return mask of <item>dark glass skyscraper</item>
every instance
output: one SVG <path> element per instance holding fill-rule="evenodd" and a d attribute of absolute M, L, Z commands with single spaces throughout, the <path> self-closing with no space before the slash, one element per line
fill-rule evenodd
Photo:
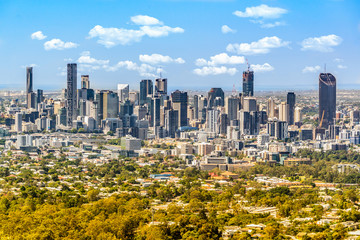
<path fill-rule="evenodd" d="M 211 108 L 215 106 L 224 106 L 224 93 L 222 89 L 220 88 L 211 88 L 209 92 L 208 93 L 208 107 Z M 219 101 L 215 101 L 217 100 L 217 97 Z M 216 104 L 217 103 L 219 104 Z"/>
<path fill-rule="evenodd" d="M 294 117 L 295 109 L 296 97 L 294 92 L 288 92 L 287 97 L 288 113 L 288 123 L 289 125 L 293 125 L 294 123 Z"/>
<path fill-rule="evenodd" d="M 66 97 L 67 103 L 67 126 L 72 126 L 73 120 L 76 120 L 77 116 L 77 64 L 75 63 L 69 63 L 71 64 L 67 64 L 67 99 Z"/>
<path fill-rule="evenodd" d="M 27 67 L 26 70 L 26 93 L 29 93 L 33 92 L 33 68 L 31 67 Z"/>
<path fill-rule="evenodd" d="M 188 101 L 187 92 L 184 92 L 177 90 L 171 94 L 171 98 L 173 106 L 173 109 L 178 111 L 178 115 L 179 115 L 178 119 L 179 123 L 178 127 L 187 126 L 187 103 Z"/>
<path fill-rule="evenodd" d="M 243 95 L 244 97 L 249 96 L 253 96 L 254 94 L 254 72 L 249 70 L 247 70 L 243 72 Z"/>
<path fill-rule="evenodd" d="M 153 93 L 153 84 L 152 80 L 145 79 L 147 80 L 141 80 L 140 85 L 139 101 L 140 105 L 142 105 L 146 103 L 148 97 L 152 97 Z"/>
<path fill-rule="evenodd" d="M 323 115 L 323 121 L 322 126 L 326 128 L 330 125 L 334 123 L 333 122 L 336 116 L 336 78 L 330 73 L 320 73 L 319 78 L 319 118 L 321 122 L 322 117 Z"/>

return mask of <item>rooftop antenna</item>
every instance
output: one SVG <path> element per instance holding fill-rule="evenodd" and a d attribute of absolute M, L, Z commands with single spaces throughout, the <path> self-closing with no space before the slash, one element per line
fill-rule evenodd
<path fill-rule="evenodd" d="M 246 63 L 248 68 L 248 71 L 250 71 L 250 66 L 248 62 L 248 59 L 246 59 Z"/>
<path fill-rule="evenodd" d="M 235 84 L 233 84 L 232 95 L 233 96 L 235 97 L 236 95 L 236 91 Z"/>
<path fill-rule="evenodd" d="M 160 65 L 159 70 L 160 79 L 162 79 L 162 67 Z"/>

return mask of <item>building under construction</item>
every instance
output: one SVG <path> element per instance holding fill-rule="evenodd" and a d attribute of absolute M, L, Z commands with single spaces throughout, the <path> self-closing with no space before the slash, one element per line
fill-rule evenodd
<path fill-rule="evenodd" d="M 319 119 L 321 119 L 322 123 L 322 127 L 327 128 L 328 128 L 328 126 L 333 124 L 336 116 L 336 78 L 330 73 L 320 73 L 319 78 Z"/>

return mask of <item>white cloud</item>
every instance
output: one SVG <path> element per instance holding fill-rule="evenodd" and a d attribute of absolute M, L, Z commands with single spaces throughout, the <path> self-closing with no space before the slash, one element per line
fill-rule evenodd
<path fill-rule="evenodd" d="M 302 46 L 301 50 L 306 51 L 306 50 L 310 50 L 322 52 L 331 52 L 333 51 L 333 47 L 340 45 L 342 41 L 342 38 L 336 35 L 332 34 L 330 35 L 325 36 L 310 38 L 304 39 L 301 44 Z"/>
<path fill-rule="evenodd" d="M 270 7 L 267 5 L 263 4 L 255 7 L 247 7 L 244 12 L 240 11 L 235 11 L 233 14 L 239 17 L 246 18 L 267 18 L 271 19 L 280 18 L 282 15 L 287 13 L 288 11 L 285 9 L 277 7 Z"/>
<path fill-rule="evenodd" d="M 44 46 L 45 50 L 62 50 L 67 49 L 74 48 L 78 47 L 78 44 L 71 42 L 63 42 L 62 40 L 58 39 L 53 39 L 44 43 Z"/>
<path fill-rule="evenodd" d="M 41 32 L 43 31 L 38 31 L 31 34 L 31 39 L 42 40 L 46 38 L 48 36 L 46 36 Z"/>
<path fill-rule="evenodd" d="M 140 42 L 144 36 L 146 36 L 154 38 L 167 36 L 171 33 L 183 33 L 184 29 L 177 27 L 171 27 L 163 25 L 159 26 L 151 26 L 157 24 L 164 24 L 155 18 L 147 16 L 139 15 L 131 18 L 132 21 L 142 26 L 138 29 L 110 28 L 105 28 L 99 25 L 97 25 L 89 31 L 89 38 L 98 38 L 98 43 L 103 45 L 108 48 L 118 45 L 128 45 L 135 42 Z"/>
<path fill-rule="evenodd" d="M 162 25 L 163 23 L 157 19 L 153 17 L 145 15 L 139 15 L 131 17 L 131 21 L 136 24 L 139 25 Z"/>
<path fill-rule="evenodd" d="M 156 68 L 147 64 L 142 64 L 138 65 L 138 64 L 128 60 L 124 61 L 119 61 L 116 65 L 108 67 L 106 70 L 109 71 L 116 71 L 120 69 L 120 68 L 124 68 L 131 71 L 136 71 L 138 72 L 140 76 L 147 77 L 154 77 L 158 76 L 154 73 L 157 73 L 162 70 L 160 68 Z"/>
<path fill-rule="evenodd" d="M 223 66 L 218 67 L 212 66 L 204 66 L 206 67 L 194 69 L 193 71 L 196 75 L 203 76 L 212 75 L 227 74 L 232 75 L 236 74 L 237 70 L 236 68 L 230 68 Z"/>
<path fill-rule="evenodd" d="M 334 62 L 339 63 L 345 62 L 344 61 L 344 60 L 340 58 L 336 58 L 335 57 Z"/>
<path fill-rule="evenodd" d="M 221 28 L 222 33 L 226 34 L 229 33 L 236 33 L 236 30 L 232 29 L 228 26 L 227 25 L 223 25 Z"/>
<path fill-rule="evenodd" d="M 347 69 L 347 66 L 340 64 L 336 66 L 340 69 Z"/>
<path fill-rule="evenodd" d="M 307 66 L 301 71 L 304 73 L 315 73 L 320 71 L 321 67 L 318 65 L 316 66 Z"/>
<path fill-rule="evenodd" d="M 169 33 L 183 33 L 184 31 L 184 29 L 177 27 L 173 28 L 168 26 L 143 26 L 139 29 L 146 35 L 150 37 L 155 37 L 153 38 L 159 37 L 169 36 Z"/>
<path fill-rule="evenodd" d="M 139 59 L 142 63 L 143 62 L 153 65 L 156 65 L 162 63 L 176 63 L 181 64 L 185 63 L 185 60 L 181 58 L 171 58 L 170 56 L 166 56 L 159 54 L 155 54 L 149 55 L 143 54 L 145 55 L 139 55 Z"/>
<path fill-rule="evenodd" d="M 198 66 L 204 66 L 206 65 L 211 66 L 228 65 L 241 64 L 245 63 L 245 58 L 242 56 L 230 56 L 226 53 L 221 53 L 214 56 L 211 56 L 209 61 L 203 58 L 200 58 L 195 61 L 195 64 Z"/>
<path fill-rule="evenodd" d="M 273 37 L 265 37 L 261 39 L 256 42 L 235 44 L 228 44 L 226 50 L 230 52 L 234 52 L 238 54 L 250 55 L 261 54 L 265 54 L 270 52 L 270 49 L 284 47 L 288 46 L 290 43 L 289 41 L 285 41 L 275 36 L 271 36 Z"/>
<path fill-rule="evenodd" d="M 251 68 L 252 68 L 254 72 L 264 72 L 273 71 L 274 69 L 275 68 L 268 63 L 263 63 L 265 64 L 260 65 L 262 64 L 251 64 Z"/>
<path fill-rule="evenodd" d="M 273 28 L 278 26 L 282 26 L 286 25 L 286 23 L 282 21 L 278 21 L 270 23 L 266 23 L 263 21 L 253 21 L 251 22 L 258 23 L 259 23 L 262 29 L 263 28 Z"/>
<path fill-rule="evenodd" d="M 94 58 L 90 56 L 90 52 L 89 51 L 86 51 L 82 52 L 80 57 L 77 59 L 78 67 L 79 72 L 86 72 L 103 69 L 107 69 L 110 61 L 108 60 L 99 60 Z"/>

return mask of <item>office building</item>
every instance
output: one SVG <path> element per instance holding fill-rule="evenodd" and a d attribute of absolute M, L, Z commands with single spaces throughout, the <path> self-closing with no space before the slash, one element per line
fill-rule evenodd
<path fill-rule="evenodd" d="M 118 84 L 117 87 L 118 94 L 119 100 L 120 102 L 124 102 L 129 99 L 129 84 Z"/>
<path fill-rule="evenodd" d="M 155 80 L 155 94 L 166 95 L 167 95 L 167 79 L 165 78 L 159 78 Z"/>
<path fill-rule="evenodd" d="M 224 106 L 224 93 L 222 89 L 220 88 L 211 88 L 209 92 L 208 93 L 208 107 L 211 108 L 218 106 Z"/>
<path fill-rule="evenodd" d="M 288 123 L 289 125 L 293 125 L 295 123 L 294 118 L 295 110 L 296 96 L 294 92 L 288 92 L 287 95 L 287 102 L 286 102 L 288 106 Z"/>
<path fill-rule="evenodd" d="M 89 89 L 90 87 L 89 75 L 81 75 L 81 89 Z"/>
<path fill-rule="evenodd" d="M 336 78 L 330 73 L 320 73 L 319 78 L 319 119 L 323 119 L 322 127 L 326 128 L 333 123 L 336 116 Z"/>
<path fill-rule="evenodd" d="M 239 110 L 240 110 L 241 106 L 241 100 L 239 97 L 231 96 L 230 96 L 225 99 L 225 109 L 227 116 L 229 120 L 229 121 L 237 119 L 237 115 Z"/>
<path fill-rule="evenodd" d="M 67 126 L 71 127 L 74 120 L 76 120 L 77 116 L 77 64 L 75 63 L 69 63 L 71 64 L 67 64 L 67 92 L 66 96 L 67 104 Z"/>
<path fill-rule="evenodd" d="M 16 113 L 15 116 L 15 123 L 14 130 L 17 132 L 22 132 L 22 113 Z"/>
<path fill-rule="evenodd" d="M 141 80 L 140 85 L 139 102 L 140 105 L 142 105 L 146 103 L 148 103 L 148 98 L 151 98 L 153 94 L 153 84 L 152 80 L 148 80 L 149 79 L 145 80 Z"/>
<path fill-rule="evenodd" d="M 179 127 L 186 126 L 187 126 L 187 104 L 188 100 L 187 96 L 187 92 L 184 92 L 177 90 L 171 94 L 172 107 L 173 109 L 178 111 L 179 116 L 178 117 L 179 124 L 178 125 Z"/>
<path fill-rule="evenodd" d="M 249 97 L 254 96 L 254 72 L 249 70 L 244 71 L 243 74 L 243 95 L 244 97 L 251 96 Z"/>

